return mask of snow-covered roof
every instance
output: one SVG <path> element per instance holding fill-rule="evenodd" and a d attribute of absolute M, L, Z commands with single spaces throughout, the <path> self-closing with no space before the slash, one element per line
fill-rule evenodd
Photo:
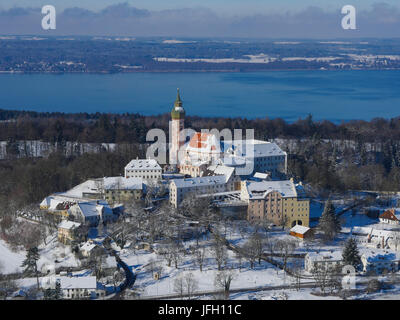
<path fill-rule="evenodd" d="M 299 225 L 297 225 L 290 229 L 290 232 L 294 232 L 298 234 L 302 234 L 304 235 L 308 230 L 309 232 L 310 228 L 305 226 Z"/>
<path fill-rule="evenodd" d="M 281 196 L 286 198 L 293 197 L 297 197 L 297 193 L 296 188 L 292 180 L 284 180 L 280 181 L 246 181 L 246 188 L 250 199 L 261 199 L 266 197 L 269 193 L 274 192 L 280 192 Z"/>
<path fill-rule="evenodd" d="M 386 210 L 386 211 L 382 213 L 379 217 L 381 219 L 386 219 L 395 221 L 399 221 L 400 220 L 400 216 L 397 210 L 393 208 L 393 209 Z"/>
<path fill-rule="evenodd" d="M 81 224 L 76 222 L 65 220 L 63 220 L 58 226 L 58 228 L 66 229 L 68 230 L 76 228 L 80 226 Z"/>
<path fill-rule="evenodd" d="M 362 227 L 354 226 L 351 230 L 353 234 L 360 235 L 366 235 L 364 236 L 370 235 L 373 237 L 377 237 L 392 238 L 396 236 L 400 236 L 400 230 L 386 229 L 375 228 L 379 226 L 377 224 L 376 227 Z"/>
<path fill-rule="evenodd" d="M 107 190 L 117 190 L 121 189 L 124 190 L 142 190 L 143 186 L 143 180 L 142 178 L 138 178 L 130 177 L 132 178 L 118 177 L 106 177 L 103 179 L 104 185 L 104 189 Z"/>
<path fill-rule="evenodd" d="M 62 194 L 62 195 L 72 197 L 83 198 L 83 194 L 85 193 L 90 194 L 95 194 L 100 192 L 99 188 L 101 188 L 102 183 L 101 179 L 91 179 L 82 183 L 63 193 Z"/>
<path fill-rule="evenodd" d="M 315 262 L 324 261 L 341 261 L 342 259 L 342 252 L 340 251 L 324 251 L 320 252 L 310 252 L 306 255 L 308 259 Z"/>
<path fill-rule="evenodd" d="M 48 208 L 48 209 L 52 211 L 61 210 L 67 210 L 73 205 L 79 201 L 79 199 L 72 198 L 55 194 L 57 195 L 52 195 L 45 198 L 40 204 L 40 206 L 44 206 Z"/>
<path fill-rule="evenodd" d="M 82 245 L 80 249 L 85 251 L 89 252 L 94 249 L 97 245 L 93 243 L 88 241 L 89 242 L 86 242 Z"/>
<path fill-rule="evenodd" d="M 366 261 L 370 263 L 386 261 L 399 261 L 400 259 L 400 255 L 398 252 L 385 250 L 377 250 L 365 249 L 361 249 L 359 253 L 360 253 L 361 257 L 365 259 Z"/>
<path fill-rule="evenodd" d="M 91 289 L 95 290 L 97 288 L 97 284 L 96 277 L 94 276 L 74 277 L 70 277 L 63 276 L 59 277 L 61 288 L 62 289 Z"/>
<path fill-rule="evenodd" d="M 101 215 L 101 211 L 102 205 L 100 205 L 95 202 L 87 202 L 83 203 L 79 203 L 77 204 L 79 207 L 83 215 L 86 217 L 100 216 Z"/>
<path fill-rule="evenodd" d="M 157 161 L 153 159 L 135 159 L 133 160 L 132 160 L 126 165 L 125 170 L 151 170 L 149 169 L 156 170 L 161 170 L 161 168 Z"/>
<path fill-rule="evenodd" d="M 212 165 L 207 168 L 208 171 L 212 172 L 213 175 L 225 175 L 227 178 L 228 179 L 234 174 L 235 170 L 235 168 L 222 165 Z"/>
<path fill-rule="evenodd" d="M 268 178 L 270 174 L 267 173 L 263 173 L 257 172 L 252 176 L 255 178 L 256 178 L 264 180 L 268 179 Z"/>
<path fill-rule="evenodd" d="M 185 149 L 187 152 L 206 153 L 210 153 L 219 154 L 221 151 L 219 139 L 213 134 L 208 133 L 196 132 L 191 138 L 189 142 L 186 144 Z"/>
<path fill-rule="evenodd" d="M 265 157 L 272 156 L 285 156 L 286 154 L 276 143 L 252 139 L 242 140 L 224 141 L 221 143 L 223 147 L 223 152 L 231 154 L 238 156 L 249 158 Z"/>
<path fill-rule="evenodd" d="M 230 177 L 228 177 L 224 175 L 220 175 L 216 176 L 211 176 L 201 177 L 182 179 L 175 179 L 170 182 L 175 184 L 178 188 L 184 188 L 200 186 L 206 186 L 222 184 L 226 184 L 229 178 Z"/>

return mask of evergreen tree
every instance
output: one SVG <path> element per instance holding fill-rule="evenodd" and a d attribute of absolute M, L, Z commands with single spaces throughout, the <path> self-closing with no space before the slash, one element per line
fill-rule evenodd
<path fill-rule="evenodd" d="M 39 252 L 37 247 L 31 247 L 27 252 L 26 257 L 21 266 L 22 267 L 24 268 L 24 272 L 23 270 L 24 275 L 35 275 L 37 280 L 37 287 L 38 291 L 40 289 L 38 272 L 37 263 L 40 257 Z"/>
<path fill-rule="evenodd" d="M 344 249 L 342 255 L 343 259 L 343 263 L 346 265 L 351 265 L 355 268 L 357 269 L 357 267 L 361 264 L 361 260 L 357 246 L 357 245 L 356 241 L 352 238 L 351 238 L 346 241 Z"/>
<path fill-rule="evenodd" d="M 339 218 L 336 214 L 335 212 L 335 208 L 332 203 L 331 200 L 328 200 L 325 205 L 325 207 L 321 217 L 319 221 L 319 229 L 323 232 L 325 240 L 333 240 L 338 232 L 341 230 L 341 223 Z"/>

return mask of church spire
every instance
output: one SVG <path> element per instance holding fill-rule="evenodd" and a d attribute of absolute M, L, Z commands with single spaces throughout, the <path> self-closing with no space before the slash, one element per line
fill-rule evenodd
<path fill-rule="evenodd" d="M 174 107 L 172 108 L 171 115 L 172 119 L 184 119 L 185 115 L 185 111 L 183 107 L 183 103 L 180 96 L 180 91 L 178 87 L 177 91 L 177 95 L 176 99 L 174 103 Z"/>
<path fill-rule="evenodd" d="M 174 107 L 182 107 L 183 104 L 182 103 L 180 96 L 180 91 L 178 87 L 177 90 L 177 96 L 176 100 L 174 104 Z"/>

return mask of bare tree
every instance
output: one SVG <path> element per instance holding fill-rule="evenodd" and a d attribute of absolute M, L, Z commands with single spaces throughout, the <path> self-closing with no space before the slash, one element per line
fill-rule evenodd
<path fill-rule="evenodd" d="M 227 261 L 227 253 L 225 244 L 223 238 L 220 237 L 218 233 L 215 232 L 213 241 L 212 246 L 214 257 L 216 260 L 218 268 L 218 270 L 222 270 Z"/>
<path fill-rule="evenodd" d="M 242 252 L 244 257 L 247 259 L 250 264 L 250 268 L 253 269 L 257 260 L 259 257 L 259 251 L 255 242 L 250 239 L 248 240 L 247 240 L 243 246 L 242 245 L 241 252 Z"/>
<path fill-rule="evenodd" d="M 104 274 L 104 267 L 106 259 L 106 255 L 104 251 L 99 250 L 92 254 L 89 259 L 88 263 L 89 267 L 93 270 L 95 275 L 97 279 L 100 279 Z"/>
<path fill-rule="evenodd" d="M 297 259 L 293 262 L 292 273 L 293 277 L 296 287 L 297 290 L 300 290 L 301 281 L 303 269 L 303 262 L 298 259 Z"/>
<path fill-rule="evenodd" d="M 394 232 L 392 233 L 393 235 L 393 239 L 392 241 L 394 245 L 396 251 L 397 251 L 400 244 L 400 236 L 397 234 L 400 232 Z"/>
<path fill-rule="evenodd" d="M 196 247 L 193 252 L 197 265 L 198 265 L 201 272 L 203 271 L 204 261 L 206 257 L 206 252 L 205 247 Z"/>
<path fill-rule="evenodd" d="M 287 263 L 289 258 L 295 249 L 296 248 L 296 244 L 294 241 L 284 239 L 286 240 L 278 240 L 275 245 L 276 249 L 281 253 L 283 260 L 283 266 L 284 270 L 287 270 Z"/>
<path fill-rule="evenodd" d="M 176 292 L 180 297 L 182 299 L 184 295 L 185 289 L 185 281 L 182 275 L 180 276 L 178 276 L 174 281 L 174 292 Z"/>
<path fill-rule="evenodd" d="M 173 262 L 176 269 L 177 268 L 183 257 L 183 253 L 184 249 L 182 244 L 178 241 L 170 241 L 166 246 L 164 252 L 164 256 L 166 260 L 169 267 L 170 267 Z"/>
<path fill-rule="evenodd" d="M 184 279 L 184 285 L 186 289 L 186 293 L 189 299 L 191 299 L 191 298 L 194 293 L 198 288 L 198 282 L 195 278 L 193 274 L 194 273 L 186 273 L 183 279 Z"/>
<path fill-rule="evenodd" d="M 326 288 L 328 287 L 330 279 L 330 275 L 331 271 L 330 270 L 327 266 L 323 266 L 319 264 L 313 269 L 313 270 L 312 274 L 316 284 L 320 289 L 323 294 L 325 294 Z"/>
<path fill-rule="evenodd" d="M 215 286 L 223 291 L 225 299 L 229 299 L 230 293 L 230 289 L 232 280 L 235 278 L 235 273 L 231 270 L 223 270 L 217 272 L 214 279 L 214 284 Z"/>
<path fill-rule="evenodd" d="M 238 261 L 239 270 L 240 272 L 242 268 L 243 258 L 243 254 L 241 250 L 238 250 L 235 254 L 235 256 Z"/>

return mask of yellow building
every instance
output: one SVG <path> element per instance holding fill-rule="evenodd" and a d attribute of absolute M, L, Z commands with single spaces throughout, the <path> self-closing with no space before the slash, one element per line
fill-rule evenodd
<path fill-rule="evenodd" d="M 142 198 L 143 194 L 143 182 L 142 178 L 136 178 L 114 177 L 108 177 L 104 179 L 104 197 L 107 202 L 111 204 L 116 203 L 127 202 L 131 200 L 138 200 Z"/>
<path fill-rule="evenodd" d="M 75 238 L 74 237 L 74 230 L 80 226 L 81 224 L 76 222 L 64 220 L 58 226 L 58 241 L 64 244 L 68 244 L 72 242 Z"/>
<path fill-rule="evenodd" d="M 51 214 L 61 217 L 63 219 L 67 219 L 69 215 L 68 209 L 77 203 L 77 199 L 75 199 L 68 197 L 60 195 L 53 195 L 46 197 L 40 204 L 40 209 L 46 211 Z"/>
<path fill-rule="evenodd" d="M 248 206 L 247 217 L 248 221 L 254 223 L 262 221 L 266 221 L 278 225 L 283 225 L 286 227 L 291 227 L 298 225 L 309 226 L 310 203 L 309 199 L 305 198 L 303 189 L 301 185 L 295 185 L 292 180 L 286 180 L 284 181 L 268 181 L 254 182 L 246 181 L 242 182 L 241 195 L 241 199 L 248 202 Z"/>

